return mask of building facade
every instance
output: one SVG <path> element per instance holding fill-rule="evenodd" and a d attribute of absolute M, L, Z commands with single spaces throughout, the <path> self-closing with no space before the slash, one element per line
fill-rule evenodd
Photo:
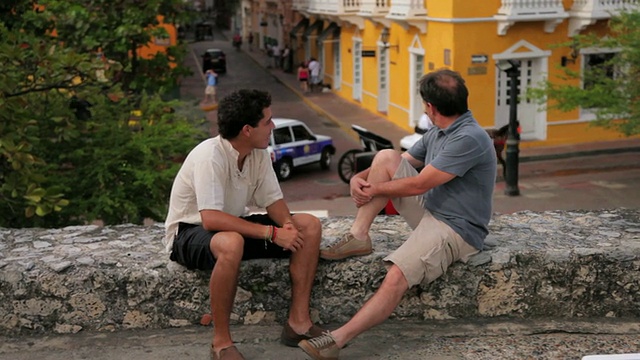
<path fill-rule="evenodd" d="M 289 43 L 288 34 L 292 27 L 295 20 L 292 8 L 292 0 L 277 1 L 275 0 L 242 0 L 239 15 L 241 19 L 242 26 L 241 31 L 244 39 L 248 39 L 249 33 L 253 34 L 254 41 L 253 46 L 262 49 L 266 49 L 268 45 L 277 45 L 282 48 Z"/>
<path fill-rule="evenodd" d="M 566 66 L 577 72 L 615 53 L 617 49 L 574 49 L 556 45 L 569 42 L 575 34 L 595 33 L 604 37 L 607 31 L 606 20 L 617 12 L 640 7 L 640 0 L 491 0 L 474 2 L 461 0 L 293 0 L 290 31 L 283 33 L 283 41 L 289 41 L 294 51 L 294 62 L 316 57 L 322 65 L 323 78 L 338 95 L 382 116 L 408 130 L 413 128 L 423 111 L 422 101 L 418 93 L 417 82 L 423 74 L 435 69 L 446 68 L 461 72 L 470 90 L 470 108 L 482 126 L 492 128 L 505 125 L 509 122 L 510 81 L 506 73 L 497 68 L 498 62 L 510 60 L 520 63 L 518 87 L 520 96 L 547 79 L 554 81 Z M 554 145 L 617 139 L 621 134 L 589 125 L 596 117 L 587 109 L 564 112 L 549 110 L 521 96 L 518 101 L 518 117 L 521 127 L 522 146 Z M 253 16 L 261 20 L 276 10 L 281 3 L 253 0 L 261 6 Z"/>

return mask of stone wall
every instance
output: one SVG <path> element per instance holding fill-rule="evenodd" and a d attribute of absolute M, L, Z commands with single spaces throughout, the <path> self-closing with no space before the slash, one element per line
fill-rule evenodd
<path fill-rule="evenodd" d="M 410 289 L 393 317 L 411 319 L 443 319 L 477 317 L 640 317 L 640 210 L 616 209 L 593 212 L 528 212 L 494 216 L 485 250 L 466 264 L 456 264 L 439 280 Z M 0 229 L 0 335 L 51 331 L 66 333 L 88 330 L 107 330 L 185 326 L 198 322 L 202 315 L 209 312 L 208 273 L 191 272 L 169 261 L 162 250 L 163 225 L 150 226 L 125 225 L 104 227 L 81 226 L 58 229 Z M 347 320 L 378 287 L 386 273 L 381 258 L 401 243 L 411 229 L 397 216 L 379 216 L 372 227 L 374 253 L 368 256 L 336 262 L 320 261 L 312 298 L 312 315 L 316 321 L 338 323 Z M 234 322 L 248 324 L 282 322 L 286 317 L 289 300 L 288 261 L 265 259 L 244 262 L 232 318 Z M 323 218 L 323 245 L 331 243 L 347 230 L 353 218 Z"/>

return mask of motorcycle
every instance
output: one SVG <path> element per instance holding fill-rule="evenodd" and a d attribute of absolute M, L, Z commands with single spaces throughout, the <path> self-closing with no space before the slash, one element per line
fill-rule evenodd
<path fill-rule="evenodd" d="M 237 51 L 240 51 L 242 43 L 242 40 L 238 38 L 234 38 L 232 42 L 234 47 L 235 47 Z"/>

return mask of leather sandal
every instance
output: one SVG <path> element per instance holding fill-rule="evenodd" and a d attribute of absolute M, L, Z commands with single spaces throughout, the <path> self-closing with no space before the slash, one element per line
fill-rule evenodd
<path fill-rule="evenodd" d="M 211 360 L 246 360 L 243 356 L 237 349 L 235 346 L 232 346 L 222 349 L 218 354 L 214 349 L 212 344 L 210 352 L 211 356 Z"/>

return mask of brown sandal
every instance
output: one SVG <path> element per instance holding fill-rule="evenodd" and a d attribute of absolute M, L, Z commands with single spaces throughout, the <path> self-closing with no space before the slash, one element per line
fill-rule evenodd
<path fill-rule="evenodd" d="M 211 355 L 211 360 L 246 360 L 243 356 L 237 349 L 234 345 L 220 350 L 219 354 L 215 352 L 212 344 L 210 353 Z"/>

